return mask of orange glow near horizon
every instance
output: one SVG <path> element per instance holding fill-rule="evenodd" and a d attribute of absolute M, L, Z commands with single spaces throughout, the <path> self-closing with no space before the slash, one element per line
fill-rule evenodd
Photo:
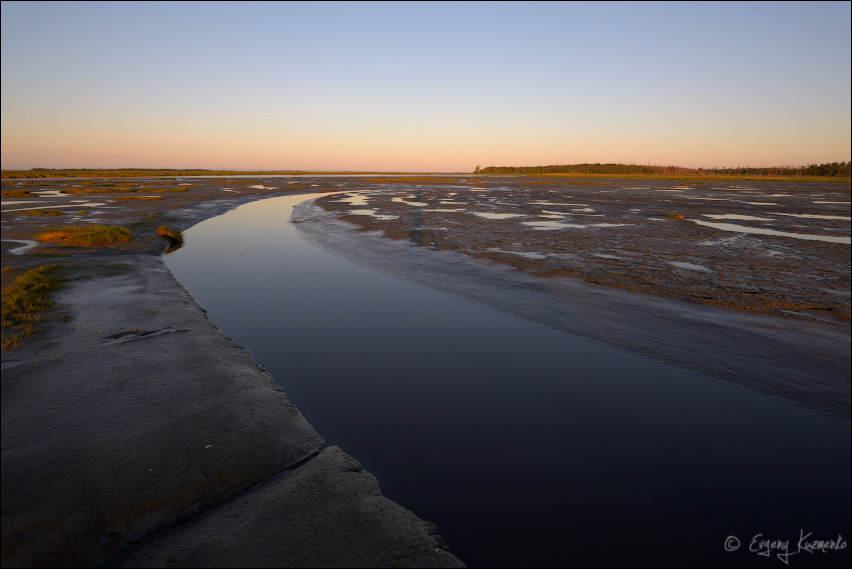
<path fill-rule="evenodd" d="M 397 171 L 472 171 L 475 166 L 523 166 L 607 162 L 682 166 L 686 167 L 793 166 L 849 159 L 850 144 L 821 139 L 803 128 L 789 127 L 786 132 L 770 130 L 744 136 L 721 128 L 700 130 L 690 126 L 691 134 L 672 129 L 648 127 L 620 131 L 612 125 L 600 125 L 596 128 L 511 125 L 473 125 L 460 131 L 419 125 L 383 130 L 367 130 L 355 125 L 345 130 L 322 124 L 286 130 L 240 128 L 216 129 L 197 126 L 180 130 L 135 128 L 131 125 L 87 124 L 52 125 L 20 124 L 8 120 L 3 127 L 2 168 L 7 169 L 95 167 L 99 168 L 150 167 L 252 170 Z M 791 149 L 788 140 L 800 140 L 804 149 Z"/>
<path fill-rule="evenodd" d="M 484 16 L 478 4 L 337 4 L 334 13 L 310 3 L 208 4 L 201 14 L 185 3 L 52 4 L 48 15 L 42 2 L 2 3 L 2 106 L 0 166 L 4 169 L 110 167 L 470 172 L 480 167 L 616 162 L 690 167 L 793 166 L 849 160 L 852 153 L 852 105 L 849 2 L 756 4 L 746 11 L 724 3 L 659 5 L 642 3 L 497 3 L 487 9 L 490 26 L 470 25 Z M 282 32 L 280 21 L 301 21 Z M 584 21 L 566 34 L 566 23 Z"/>

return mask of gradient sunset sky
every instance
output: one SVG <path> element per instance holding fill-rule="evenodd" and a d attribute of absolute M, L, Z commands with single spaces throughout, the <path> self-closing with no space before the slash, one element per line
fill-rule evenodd
<path fill-rule="evenodd" d="M 156 3 L 2 2 L 2 168 L 137 167 L 471 172 L 475 166 L 566 164 L 588 162 L 674 164 L 688 167 L 798 165 L 851 159 L 850 2 L 775 3 Z"/>

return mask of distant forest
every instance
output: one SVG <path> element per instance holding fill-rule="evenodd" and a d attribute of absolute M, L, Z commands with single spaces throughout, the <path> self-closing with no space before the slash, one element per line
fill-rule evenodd
<path fill-rule="evenodd" d="M 618 174 L 696 176 L 771 176 L 812 177 L 816 176 L 835 177 L 849 177 L 852 173 L 849 160 L 845 162 L 836 162 L 796 167 L 785 166 L 773 167 L 701 168 L 696 169 L 673 166 L 657 166 L 643 165 L 587 163 L 582 164 L 521 167 L 492 166 L 480 169 L 478 165 L 473 173 L 482 174 Z"/>

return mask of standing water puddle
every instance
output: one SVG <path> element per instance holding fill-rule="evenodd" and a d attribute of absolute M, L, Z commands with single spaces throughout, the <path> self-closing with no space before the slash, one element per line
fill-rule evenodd
<path fill-rule="evenodd" d="M 251 203 L 187 230 L 187 245 L 164 259 L 173 272 L 207 310 L 213 322 L 252 352 L 329 444 L 339 444 L 380 480 L 384 493 L 438 526 L 450 549 L 470 566 L 760 565 L 765 559 L 747 551 L 753 536 L 798 541 L 800 528 L 820 539 L 849 538 L 850 422 L 702 379 L 682 370 L 560 332 L 352 264 L 303 241 L 289 220 L 293 206 L 313 195 L 297 195 Z M 844 565 L 849 550 L 794 561 Z M 738 553 L 724 550 L 729 535 L 743 543 Z"/>

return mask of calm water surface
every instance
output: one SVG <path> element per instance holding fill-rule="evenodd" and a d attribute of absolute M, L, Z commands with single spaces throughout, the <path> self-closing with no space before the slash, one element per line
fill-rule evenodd
<path fill-rule="evenodd" d="M 320 250 L 301 239 L 289 220 L 292 207 L 310 196 L 283 196 L 249 204 L 187 230 L 187 247 L 165 258 L 169 267 L 205 308 L 219 327 L 253 352 L 321 435 L 357 458 L 381 482 L 384 493 L 438 526 L 451 550 L 470 566 L 662 565 L 785 566 L 779 559 L 749 552 L 754 537 L 788 540 L 794 552 L 802 530 L 824 540 L 843 535 L 844 551 L 791 556 L 790 566 L 848 565 L 850 528 L 850 423 L 709 381 L 680 370 L 508 316 L 488 308 L 367 270 Z M 727 536 L 737 536 L 742 546 L 730 553 L 724 549 Z"/>

